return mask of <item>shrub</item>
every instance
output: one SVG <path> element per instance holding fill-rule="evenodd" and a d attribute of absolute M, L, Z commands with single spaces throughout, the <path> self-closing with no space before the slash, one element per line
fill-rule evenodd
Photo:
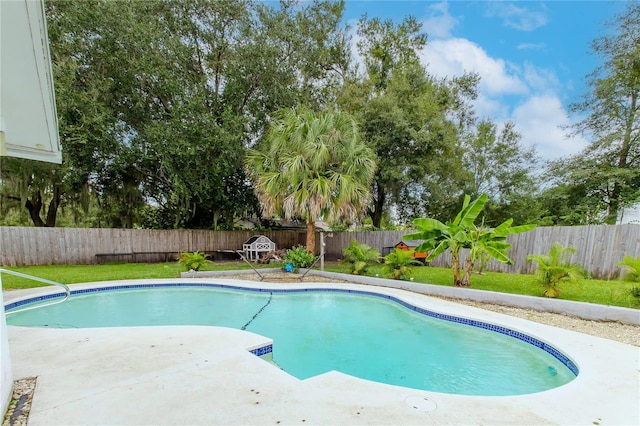
<path fill-rule="evenodd" d="M 359 244 L 356 240 L 352 240 L 349 246 L 343 250 L 344 256 L 341 263 L 349 263 L 351 266 L 351 274 L 360 275 L 364 274 L 369 266 L 379 262 L 380 256 L 377 250 L 365 244 Z"/>
<path fill-rule="evenodd" d="M 576 250 L 570 247 L 565 248 L 561 244 L 556 242 L 552 246 L 548 254 L 544 255 L 529 255 L 526 261 L 538 263 L 538 267 L 536 274 L 538 282 L 544 286 L 544 296 L 552 298 L 558 297 L 560 291 L 558 286 L 561 281 L 575 282 L 577 279 L 585 276 L 584 269 L 580 266 L 569 261 L 569 258 Z"/>
<path fill-rule="evenodd" d="M 203 266 L 209 262 L 207 259 L 207 255 L 198 251 L 192 253 L 190 252 L 181 252 L 179 256 L 179 263 L 186 268 L 186 271 L 191 271 L 189 270 L 197 271 Z"/>
<path fill-rule="evenodd" d="M 413 265 L 421 265 L 421 262 L 417 261 L 413 256 L 414 251 L 406 251 L 396 248 L 386 256 L 385 255 L 383 269 L 388 275 L 397 280 L 405 280 L 411 278 L 412 274 Z"/>
<path fill-rule="evenodd" d="M 625 256 L 622 261 L 616 265 L 619 266 L 623 269 L 624 273 L 623 279 L 626 281 L 635 282 L 640 282 L 640 257 Z"/>
<path fill-rule="evenodd" d="M 332 232 L 343 232 L 347 231 L 350 227 L 350 224 L 347 223 L 342 221 L 334 221 L 329 224 L 331 233 Z"/>
<path fill-rule="evenodd" d="M 287 251 L 283 258 L 284 269 L 288 263 L 293 266 L 293 271 L 297 273 L 300 268 L 307 268 L 311 266 L 317 258 L 312 254 L 307 251 L 306 247 L 302 246 L 297 246 Z"/>

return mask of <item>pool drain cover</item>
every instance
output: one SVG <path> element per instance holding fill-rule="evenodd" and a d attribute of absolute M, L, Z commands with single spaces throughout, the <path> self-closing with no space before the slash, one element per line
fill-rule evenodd
<path fill-rule="evenodd" d="M 426 412 L 433 411 L 437 409 L 437 404 L 433 401 L 425 397 L 421 396 L 408 396 L 405 401 L 407 405 L 419 411 Z"/>

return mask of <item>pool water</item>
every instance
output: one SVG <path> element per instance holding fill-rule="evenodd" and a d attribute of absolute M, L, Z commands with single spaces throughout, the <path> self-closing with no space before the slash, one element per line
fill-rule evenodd
<path fill-rule="evenodd" d="M 103 291 L 74 295 L 65 303 L 7 316 L 7 323 L 12 325 L 67 328 L 163 325 L 211 325 L 244 329 L 273 339 L 273 361 L 293 376 L 303 379 L 334 370 L 365 379 L 424 390 L 469 395 L 518 395 L 543 391 L 563 385 L 576 377 L 574 373 L 551 354 L 530 344 L 497 332 L 434 318 L 415 312 L 394 301 L 375 296 L 327 291 L 273 293 L 221 288 L 181 287 L 157 287 L 149 289 L 135 289 Z"/>

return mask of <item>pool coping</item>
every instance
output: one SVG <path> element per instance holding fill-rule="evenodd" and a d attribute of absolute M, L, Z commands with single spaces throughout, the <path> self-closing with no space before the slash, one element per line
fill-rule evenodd
<path fill-rule="evenodd" d="M 336 424 L 365 424 L 365 417 L 344 414 L 344 403 L 382 398 L 384 403 L 393 406 L 388 416 L 376 417 L 376 423 L 395 423 L 406 417 L 415 418 L 395 403 L 399 396 L 419 395 L 432 401 L 439 407 L 427 416 L 439 423 L 527 423 L 546 423 L 559 424 L 580 423 L 621 424 L 639 422 L 638 383 L 638 348 L 633 346 L 536 323 L 403 290 L 385 287 L 373 288 L 359 284 L 299 283 L 262 283 L 218 278 L 192 278 L 186 279 L 118 281 L 125 284 L 171 282 L 207 282 L 253 288 L 316 288 L 327 287 L 373 291 L 397 297 L 411 304 L 451 315 L 492 323 L 505 324 L 510 328 L 548 342 L 573 358 L 580 369 L 578 377 L 568 384 L 552 390 L 522 396 L 500 397 L 477 397 L 443 394 L 374 383 L 333 372 L 291 384 L 288 378 L 286 386 L 301 387 L 323 396 L 325 403 L 343 407 L 337 412 L 329 410 L 327 419 Z M 40 330 L 36 332 L 19 327 L 9 326 L 12 351 L 15 345 L 19 353 L 38 342 L 29 342 L 27 334 L 55 335 L 76 334 L 80 332 L 58 333 L 54 330 Z M 51 293 L 40 288 L 5 292 L 5 304 L 40 293 Z M 13 357 L 14 371 L 29 371 L 29 367 L 21 357 Z M 40 384 L 33 404 L 37 412 L 51 414 L 51 407 L 38 407 L 37 398 L 42 391 Z M 344 401 L 335 399 L 329 390 L 346 384 L 348 389 L 342 389 Z M 114 285 L 110 282 L 72 285 L 73 289 Z M 242 421 L 255 424 L 264 423 L 239 416 L 230 422 L 242 425 Z M 270 388 L 269 392 L 282 392 L 278 383 L 264 384 Z M 94 331 L 85 328 L 84 333 L 107 334 L 115 330 Z M 314 412 L 313 404 L 309 400 L 304 406 L 310 412 Z M 207 417 L 206 422 L 220 418 Z M 207 329 L 217 329 L 217 327 L 203 327 Z M 158 333 L 156 329 L 147 333 Z M 237 330 L 233 333 L 247 333 Z M 13 374 L 17 378 L 24 376 Z"/>

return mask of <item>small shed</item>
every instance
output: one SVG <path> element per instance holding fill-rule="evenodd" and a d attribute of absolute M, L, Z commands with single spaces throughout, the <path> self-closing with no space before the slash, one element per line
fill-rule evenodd
<path fill-rule="evenodd" d="M 276 250 L 276 244 L 271 240 L 267 237 L 263 235 L 255 235 L 243 243 L 243 250 L 245 257 L 249 260 L 256 260 L 260 259 L 262 253 L 267 253 Z"/>
<path fill-rule="evenodd" d="M 426 257 L 428 256 L 428 252 L 416 252 L 415 249 L 425 241 L 420 240 L 416 240 L 410 241 L 406 240 L 402 240 L 393 247 L 405 251 L 409 251 L 413 250 L 412 257 L 423 262 L 425 262 Z"/>

